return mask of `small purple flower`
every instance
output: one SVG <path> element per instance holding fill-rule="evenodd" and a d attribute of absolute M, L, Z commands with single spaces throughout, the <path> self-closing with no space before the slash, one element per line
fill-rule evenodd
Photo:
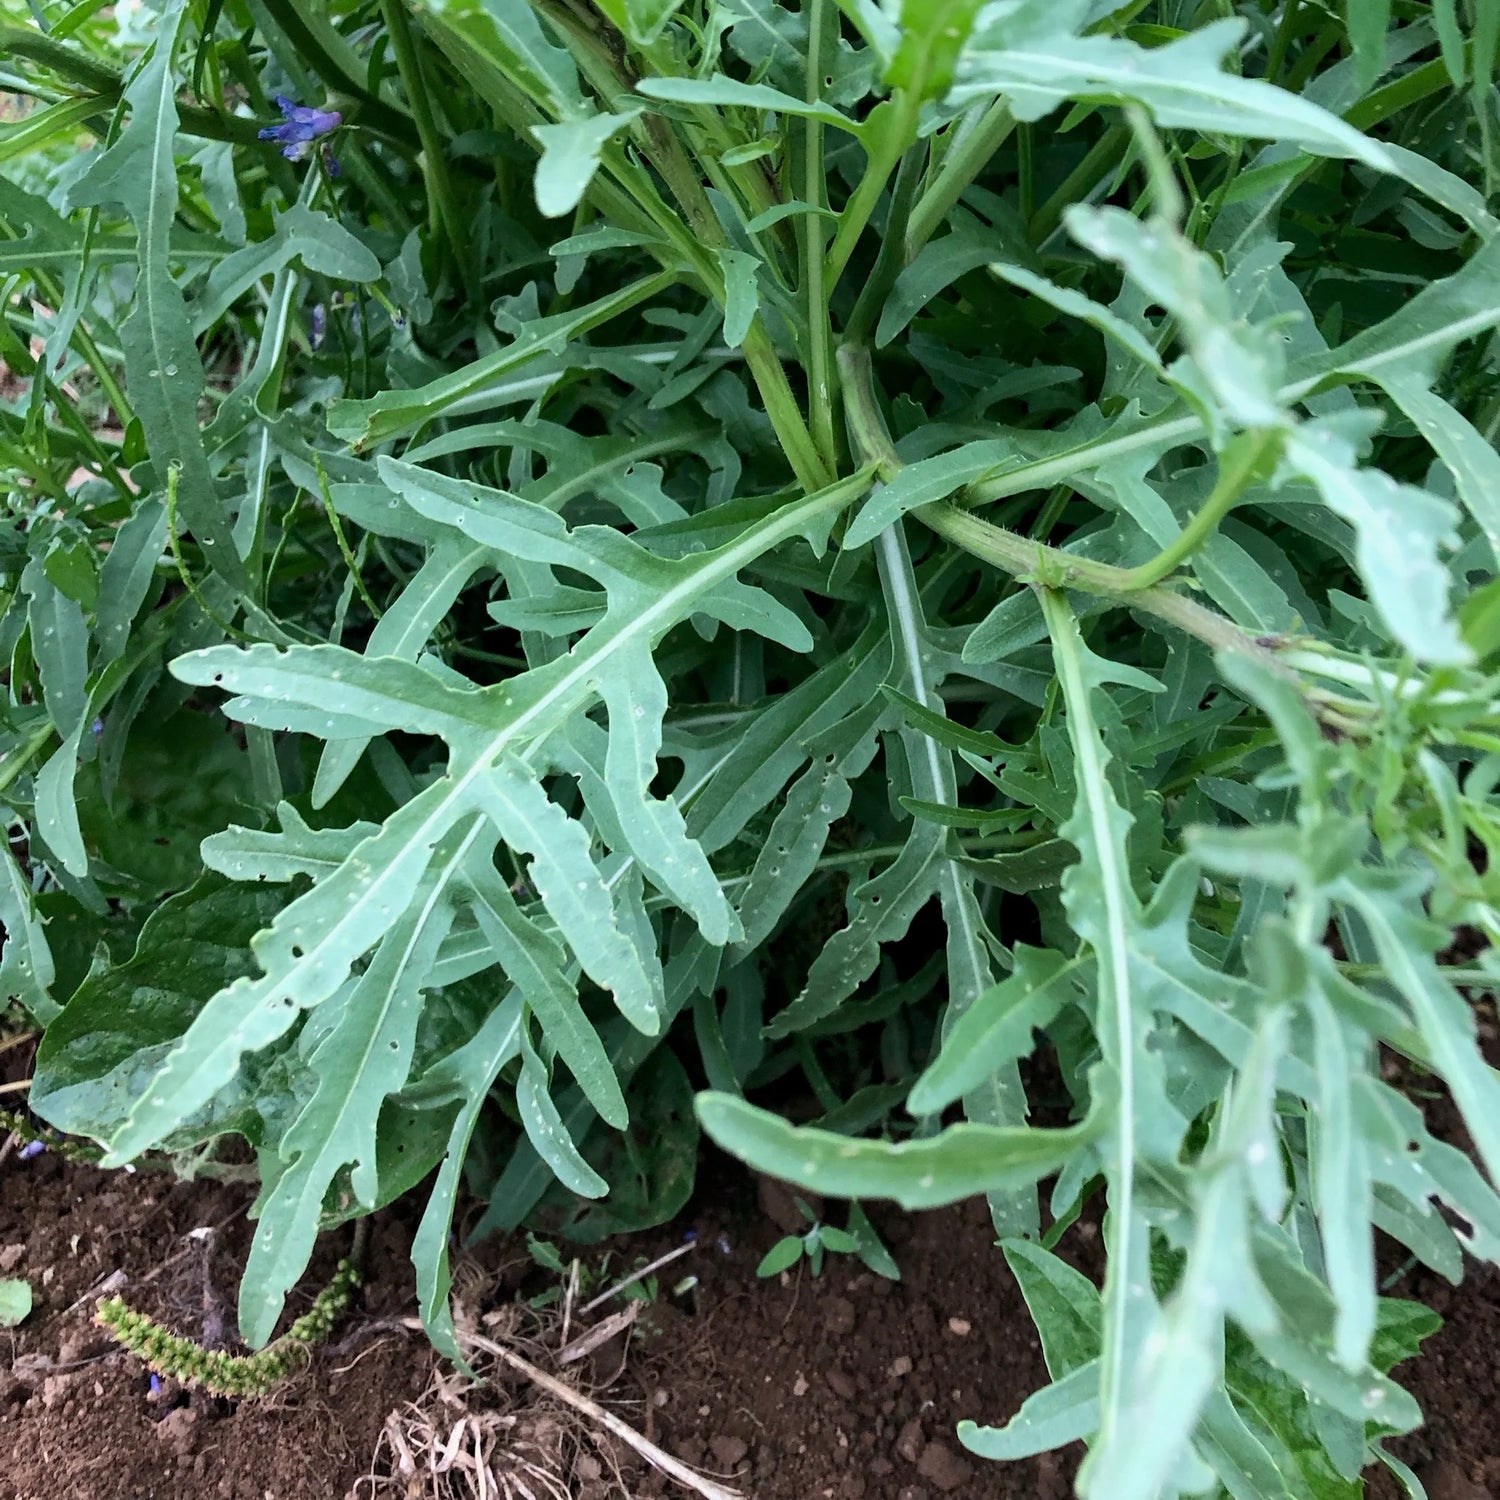
<path fill-rule="evenodd" d="M 286 96 L 279 95 L 274 98 L 284 117 L 283 123 L 263 128 L 258 132 L 260 140 L 280 142 L 283 156 L 292 161 L 302 160 L 307 154 L 311 143 L 329 134 L 341 126 L 343 121 L 340 113 L 297 104 Z"/>
<path fill-rule="evenodd" d="M 34 1140 L 22 1146 L 17 1154 L 21 1160 L 30 1160 L 43 1153 L 46 1148 L 44 1143 L 39 1140 Z"/>
<path fill-rule="evenodd" d="M 101 716 L 97 716 L 93 719 L 91 728 L 93 735 L 97 738 L 102 737 L 105 730 L 105 719 Z"/>
<path fill-rule="evenodd" d="M 317 350 L 323 342 L 326 334 L 326 308 L 324 304 L 318 303 L 312 308 L 309 340 L 312 350 Z"/>
<path fill-rule="evenodd" d="M 322 160 L 325 171 L 330 178 L 336 179 L 342 176 L 341 163 L 326 144 L 321 148 L 322 154 Z"/>
<path fill-rule="evenodd" d="M 155 1396 L 159 1395 L 162 1387 L 158 1374 L 152 1373 L 149 1378 L 149 1390 L 151 1395 Z"/>
<path fill-rule="evenodd" d="M 695 1243 L 699 1237 L 699 1231 L 695 1228 L 688 1228 L 683 1235 L 683 1240 L 688 1243 Z"/>

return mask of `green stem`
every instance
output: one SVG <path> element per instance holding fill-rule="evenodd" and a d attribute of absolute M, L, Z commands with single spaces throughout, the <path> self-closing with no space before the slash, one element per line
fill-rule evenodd
<path fill-rule="evenodd" d="M 805 1035 L 799 1035 L 793 1038 L 793 1049 L 806 1078 L 820 1104 L 825 1111 L 836 1109 L 843 1101 L 831 1084 L 815 1053 L 811 1043 Z"/>
<path fill-rule="evenodd" d="M 1280 434 L 1275 431 L 1259 429 L 1242 433 L 1233 440 L 1224 454 L 1217 483 L 1208 499 L 1174 541 L 1148 562 L 1124 571 L 1127 589 L 1137 590 L 1149 588 L 1168 576 L 1203 544 L 1237 502 L 1250 482 L 1264 470 L 1266 460 L 1280 446 Z"/>
<path fill-rule="evenodd" d="M 875 394 L 870 350 L 862 345 L 846 343 L 837 352 L 844 394 L 844 409 L 851 450 L 859 461 L 873 465 L 879 478 L 889 483 L 902 468 Z"/>
<path fill-rule="evenodd" d="M 811 493 L 828 486 L 835 478 L 836 466 L 819 448 L 808 428 L 784 370 L 761 320 L 758 315 L 744 339 L 743 352 L 781 446 L 804 493 Z"/>
<path fill-rule="evenodd" d="M 81 358 L 88 364 L 99 384 L 105 399 L 113 409 L 122 428 L 128 426 L 133 417 L 133 410 L 115 379 L 97 345 L 81 321 L 73 329 L 70 341 Z M 38 270 L 33 273 L 34 280 L 51 307 L 62 307 L 67 299 L 62 285 L 48 273 Z M 17 237 L 8 233 L 8 239 Z"/>
<path fill-rule="evenodd" d="M 1058 521 L 1062 516 L 1074 494 L 1072 487 L 1063 483 L 1052 488 L 1028 531 L 1028 535 L 1034 540 L 1045 541 Z"/>
<path fill-rule="evenodd" d="M 1295 34 L 1302 7 L 1302 0 L 1287 0 L 1284 12 L 1273 41 L 1266 68 L 1265 78 L 1272 83 L 1280 82 L 1290 44 Z"/>
<path fill-rule="evenodd" d="M 826 295 L 830 298 L 860 237 L 872 216 L 889 179 L 916 136 L 921 99 L 910 91 L 898 89 L 893 97 L 872 114 L 865 128 L 878 136 L 859 184 L 840 215 L 838 231 L 828 254 L 826 271 L 827 283 Z"/>
<path fill-rule="evenodd" d="M 845 339 L 853 343 L 864 343 L 874 331 L 877 319 L 903 267 L 907 225 L 922 171 L 921 152 L 913 147 L 903 156 L 892 193 L 890 211 L 875 264 L 857 300 L 845 332 Z"/>
<path fill-rule="evenodd" d="M 1129 145 L 1131 134 L 1128 124 L 1117 124 L 1107 129 L 1078 165 L 1037 212 L 1029 227 L 1029 235 L 1032 245 L 1041 245 L 1055 232 L 1067 207 L 1074 203 L 1085 201 L 1101 177 L 1118 165 L 1122 147 Z"/>
<path fill-rule="evenodd" d="M 477 290 L 477 280 L 469 250 L 470 236 L 459 207 L 444 153 L 444 143 L 434 117 L 424 72 L 405 9 L 404 0 L 381 0 L 380 9 L 385 19 L 394 55 L 411 107 L 422 149 L 422 169 L 433 197 L 462 280 L 472 290 Z"/>
<path fill-rule="evenodd" d="M 1085 558 L 1018 536 L 947 502 L 918 507 L 911 514 L 924 525 L 966 551 L 1022 581 L 1032 581 L 1053 589 L 1072 588 L 1143 610 L 1199 638 L 1215 650 L 1231 650 L 1251 656 L 1284 677 L 1293 677 L 1274 652 L 1233 622 L 1180 593 L 1160 586 L 1143 587 L 1133 581 L 1133 571 Z M 890 482 L 902 468 L 878 404 L 868 348 L 846 343 L 837 353 L 844 389 L 845 416 L 852 450 L 860 461 L 872 465 L 881 481 Z"/>
<path fill-rule="evenodd" d="M 822 213 L 802 214 L 798 223 L 801 280 L 808 333 L 809 408 L 814 442 L 830 466 L 836 466 L 837 456 L 833 407 L 832 331 L 825 285 L 826 229 Z M 804 122 L 803 199 L 818 209 L 826 206 L 826 177 L 823 122 L 812 117 Z M 825 24 L 825 0 L 809 0 L 809 48 L 805 74 L 804 99 L 811 104 L 820 101 L 822 88 L 822 47 Z"/>
<path fill-rule="evenodd" d="M 647 133 L 655 150 L 653 161 L 688 219 L 693 233 L 702 244 L 712 249 L 724 248 L 727 242 L 722 228 L 704 189 L 696 168 L 668 121 L 657 115 L 648 115 L 643 118 Z"/>
<path fill-rule="evenodd" d="M 5 444 L 5 454 L 8 461 L 24 471 L 30 478 L 34 487 L 50 496 L 61 507 L 66 507 L 69 499 L 65 485 L 47 466 L 34 457 L 22 446 Z"/>
<path fill-rule="evenodd" d="M 1288 75 L 1279 85 L 1293 93 L 1300 93 L 1329 53 L 1339 46 L 1346 35 L 1342 17 L 1329 14 L 1325 23 L 1317 30 Z"/>
<path fill-rule="evenodd" d="M 86 361 L 98 382 L 102 393 L 114 412 L 122 428 L 128 427 L 134 416 L 133 409 L 89 332 L 80 323 L 74 331 L 72 340 L 82 358 Z"/>
<path fill-rule="evenodd" d="M 59 419 L 74 432 L 100 469 L 101 475 L 128 504 L 135 497 L 121 475 L 118 455 L 112 456 L 105 450 L 94 430 L 72 402 L 64 398 L 55 402 Z"/>
<path fill-rule="evenodd" d="M 117 70 L 78 49 L 70 47 L 31 27 L 5 25 L 0 27 L 0 52 L 8 56 L 28 58 L 67 78 L 84 85 L 95 94 L 119 94 L 122 78 Z"/>
<path fill-rule="evenodd" d="M 177 524 L 177 495 L 181 465 L 173 463 L 167 469 L 166 512 L 169 548 L 181 582 L 204 616 L 228 637 L 241 641 L 248 641 L 250 637 L 219 616 L 199 588 L 192 574 L 182 550 Z"/>
<path fill-rule="evenodd" d="M 969 513 L 944 503 L 917 508 L 912 514 L 926 526 L 967 551 L 1023 581 L 1036 581 L 1048 587 L 1077 589 L 1153 615 L 1202 640 L 1214 650 L 1228 650 L 1253 657 L 1283 678 L 1295 679 L 1274 652 L 1238 625 L 1182 594 L 1160 586 L 1141 588 L 1130 582 L 1130 571 L 1081 557 L 1016 536 Z"/>
<path fill-rule="evenodd" d="M 321 459 L 314 451 L 314 464 L 323 502 L 340 554 L 351 577 L 355 588 L 368 609 L 378 621 L 384 613 L 370 593 L 363 579 L 359 565 L 349 545 L 333 500 L 325 471 Z"/>
<path fill-rule="evenodd" d="M 0 793 L 5 792 L 36 756 L 55 736 L 54 726 L 49 722 L 35 730 L 23 741 L 0 758 Z"/>
<path fill-rule="evenodd" d="M 101 112 L 117 105 L 123 93 L 124 79 L 121 72 L 74 48 L 65 45 L 32 28 L 0 24 L 0 56 L 24 57 L 70 80 L 97 96 Z M 220 114 L 206 108 L 179 103 L 177 107 L 180 127 L 184 133 L 204 138 L 249 145 L 258 142 L 258 128 L 254 120 Z"/>
<path fill-rule="evenodd" d="M 947 219 L 948 214 L 1015 128 L 1015 121 L 1005 101 L 996 101 L 976 121 L 958 125 L 957 137 L 949 149 L 937 174 L 912 211 L 906 234 L 905 258 L 909 263 Z"/>

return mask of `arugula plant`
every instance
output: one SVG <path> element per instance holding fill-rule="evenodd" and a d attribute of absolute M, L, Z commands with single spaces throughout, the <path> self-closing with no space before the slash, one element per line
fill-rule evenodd
<path fill-rule="evenodd" d="M 810 1227 L 805 1232 L 788 1234 L 776 1242 L 757 1265 L 756 1276 L 763 1278 L 778 1276 L 806 1258 L 814 1276 L 821 1276 L 826 1253 L 855 1255 L 877 1274 L 891 1280 L 900 1280 L 899 1268 L 860 1205 L 851 1202 L 847 1229 L 824 1223 L 800 1197 L 795 1204 Z"/>
<path fill-rule="evenodd" d="M 982 1193 L 1038 1324 L 1053 1381 L 1006 1427 L 963 1425 L 962 1441 L 994 1459 L 1087 1441 L 1080 1491 L 1095 1500 L 1198 1493 L 1352 1495 L 1382 1449 L 1420 1415 L 1388 1373 L 1434 1326 L 1424 1310 L 1378 1295 L 1375 1230 L 1448 1278 L 1500 1248 L 1500 1089 L 1477 1043 L 1473 1007 L 1494 979 L 1500 508 L 1495 0 L 891 0 L 315 0 L 116 8 L 42 0 L 0 24 L 8 118 L 0 127 L 0 459 L 8 495 L 1 549 L 4 990 L 45 1026 L 31 1106 L 122 1163 L 151 1150 L 212 1171 L 232 1138 L 254 1149 L 262 1187 L 239 1315 L 248 1342 L 266 1344 L 321 1232 L 431 1181 L 413 1255 L 426 1326 L 450 1354 L 449 1226 L 462 1180 L 486 1201 L 481 1231 L 529 1226 L 587 1241 L 670 1218 L 689 1195 L 699 1132 L 808 1191 L 928 1206 Z M 1052 1250 L 1079 1214 L 1102 1212 L 1109 1268 L 1096 1288 Z M 796 1073 L 819 1117 L 795 1127 L 746 1098 Z"/>

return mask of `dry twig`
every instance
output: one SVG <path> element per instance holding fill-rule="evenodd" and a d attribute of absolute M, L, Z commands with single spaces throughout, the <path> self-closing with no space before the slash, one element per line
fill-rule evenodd
<path fill-rule="evenodd" d="M 661 1256 L 622 1279 L 578 1309 L 578 1315 L 583 1316 L 629 1287 L 696 1248 L 696 1242 L 689 1242 Z"/>
<path fill-rule="evenodd" d="M 476 1333 L 469 1340 L 473 1345 L 508 1365 L 547 1393 L 585 1416 L 631 1447 L 649 1463 L 682 1485 L 709 1500 L 743 1500 L 742 1495 L 700 1475 L 646 1439 L 632 1427 L 596 1402 L 497 1343 Z"/>

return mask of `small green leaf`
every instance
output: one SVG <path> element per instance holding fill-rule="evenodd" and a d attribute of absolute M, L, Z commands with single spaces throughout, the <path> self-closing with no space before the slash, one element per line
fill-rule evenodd
<path fill-rule="evenodd" d="M 885 70 L 885 82 L 892 87 L 903 89 L 920 100 L 941 99 L 950 89 L 956 64 L 980 10 L 982 0 L 903 0 L 900 9 L 900 43 Z"/>
<path fill-rule="evenodd" d="M 1459 609 L 1459 624 L 1464 639 L 1479 661 L 1486 662 L 1500 649 L 1500 578 L 1491 580 L 1472 592 Z"/>
<path fill-rule="evenodd" d="M 1397 641 L 1417 660 L 1442 665 L 1465 664 L 1471 657 L 1452 617 L 1449 596 L 1453 583 L 1438 551 L 1456 540 L 1454 506 L 1431 493 L 1399 482 L 1380 470 L 1355 466 L 1349 441 L 1329 423 L 1308 423 L 1286 441 L 1285 466 L 1314 483 L 1328 507 L 1353 525 L 1357 534 L 1357 557 L 1360 573 L 1371 598 Z"/>
<path fill-rule="evenodd" d="M 814 119 L 856 135 L 860 134 L 862 126 L 832 107 L 817 101 L 804 101 L 767 85 L 742 83 L 718 74 L 708 78 L 658 77 L 642 79 L 637 85 L 638 91 L 647 97 L 673 103 L 739 107 Z"/>
<path fill-rule="evenodd" d="M 232 305 L 265 277 L 273 275 L 296 259 L 310 272 L 341 281 L 371 283 L 381 276 L 381 263 L 372 251 L 346 228 L 326 214 L 297 203 L 275 214 L 272 233 L 229 255 L 216 264 L 189 308 L 195 330 L 201 334 L 217 325 Z"/>
<path fill-rule="evenodd" d="M 44 924 L 36 905 L 36 896 L 8 845 L 0 850 L 0 930 L 5 934 L 0 954 L 0 992 L 18 999 L 41 1025 L 49 1025 L 60 1013 L 60 1007 L 49 991 L 57 975 Z"/>
<path fill-rule="evenodd" d="M 572 1191 L 586 1197 L 603 1197 L 610 1185 L 587 1164 L 569 1135 L 551 1095 L 546 1071 L 531 1044 L 523 1027 L 520 1035 L 522 1070 L 517 1083 L 516 1101 L 526 1133 L 538 1152 L 561 1182 Z"/>
<path fill-rule="evenodd" d="M 790 1268 L 802 1257 L 805 1248 L 801 1236 L 789 1235 L 776 1243 L 757 1265 L 756 1275 L 761 1278 L 773 1277 Z"/>
<path fill-rule="evenodd" d="M 1369 90 L 1385 70 L 1386 37 L 1391 18 L 1391 0 L 1345 0 L 1346 25 L 1354 51 L 1359 83 L 1362 90 Z"/>
<path fill-rule="evenodd" d="M 12 1328 L 17 1326 L 30 1315 L 33 1305 L 33 1295 L 29 1283 L 22 1279 L 5 1278 L 0 1280 L 0 1328 Z"/>
<path fill-rule="evenodd" d="M 1004 439 L 978 441 L 948 453 L 906 465 L 894 479 L 878 487 L 849 527 L 845 545 L 852 547 L 864 545 L 876 538 L 888 525 L 908 511 L 945 499 L 961 488 L 992 473 L 1017 457 L 1015 447 Z"/>
<path fill-rule="evenodd" d="M 423 22 L 432 28 L 441 45 L 446 32 L 460 43 L 460 55 L 471 52 L 489 66 L 507 74 L 523 92 L 557 118 L 577 118 L 587 114 L 574 61 L 569 52 L 548 39 L 534 9 L 523 0 L 440 0 L 426 9 Z"/>
<path fill-rule="evenodd" d="M 535 193 L 538 210 L 546 217 L 559 217 L 572 213 L 584 196 L 599 166 L 602 149 L 611 139 L 630 125 L 642 113 L 639 108 L 612 114 L 598 114 L 582 119 L 532 127 L 532 133 L 544 149 L 535 172 Z"/>
<path fill-rule="evenodd" d="M 626 36 L 631 42 L 641 47 L 648 47 L 655 43 L 672 17 L 681 7 L 683 0 L 622 0 L 601 0 L 600 8 Z"/>
<path fill-rule="evenodd" d="M 724 338 L 727 346 L 735 349 L 743 343 L 757 311 L 759 298 L 756 281 L 760 263 L 755 257 L 734 249 L 719 249 L 716 254 L 725 283 Z"/>
<path fill-rule="evenodd" d="M 852 1240 L 854 1251 L 868 1268 L 884 1278 L 893 1281 L 902 1280 L 899 1267 L 872 1224 L 862 1206 L 857 1202 L 851 1202 L 848 1220 L 848 1233 Z"/>
<path fill-rule="evenodd" d="M 248 588 L 248 579 L 231 534 L 226 508 L 220 500 L 199 426 L 197 408 L 206 382 L 184 295 L 172 275 L 171 230 L 180 194 L 172 146 L 179 121 L 173 63 L 186 13 L 178 11 L 164 19 L 125 92 L 129 120 L 111 146 L 97 156 L 70 193 L 75 204 L 122 204 L 138 229 L 138 272 L 130 312 L 119 328 L 134 408 L 146 435 L 159 482 L 164 482 L 169 465 L 180 466 L 179 507 L 211 566 L 236 588 Z"/>
<path fill-rule="evenodd" d="M 1040 1337 L 1048 1370 L 1054 1379 L 1063 1379 L 1099 1357 L 1102 1329 L 1102 1317 L 1099 1291 L 1091 1281 L 1048 1250 L 1027 1240 L 1007 1240 L 1003 1247 L 1006 1259 L 1016 1277 Z"/>
<path fill-rule="evenodd" d="M 651 298 L 674 282 L 676 273 L 662 272 L 636 282 L 583 307 L 531 322 L 508 346 L 413 390 L 391 390 L 366 400 L 338 399 L 329 406 L 328 431 L 357 448 L 367 447 L 413 429 L 463 401 L 482 401 L 485 389 L 495 387 L 500 377 L 562 346 L 570 338 L 599 325 Z"/>
<path fill-rule="evenodd" d="M 42 567 L 47 577 L 60 592 L 80 606 L 83 611 L 92 612 L 97 604 L 99 591 L 98 559 L 96 553 L 82 538 L 69 542 L 56 542 L 42 558 Z"/>

